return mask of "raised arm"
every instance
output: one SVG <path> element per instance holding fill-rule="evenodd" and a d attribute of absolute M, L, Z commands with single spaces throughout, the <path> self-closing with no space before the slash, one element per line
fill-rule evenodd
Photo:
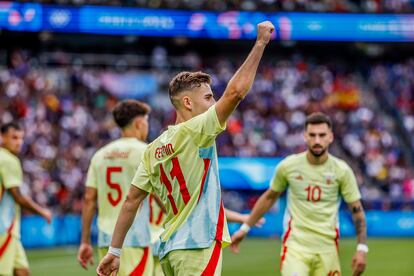
<path fill-rule="evenodd" d="M 216 104 L 216 110 L 219 121 L 222 126 L 225 123 L 229 117 L 233 112 L 240 102 L 248 93 L 254 81 L 257 69 L 265 48 L 269 42 L 274 29 L 273 24 L 269 21 L 261 22 L 257 27 L 257 39 L 255 44 L 245 61 L 233 76 L 229 82 L 223 95 Z"/>
<path fill-rule="evenodd" d="M 133 185 L 132 184 L 129 192 L 125 201 L 122 206 L 121 210 L 119 214 L 112 238 L 111 246 L 109 251 L 100 263 L 97 269 L 97 275 L 116 275 L 118 271 L 119 267 L 119 259 L 120 253 L 125 237 L 135 218 L 138 209 L 141 204 L 145 198 L 149 194 L 145 191 L 140 189 Z"/>
<path fill-rule="evenodd" d="M 360 275 L 364 272 L 366 265 L 366 253 L 368 252 L 368 248 L 366 244 L 367 235 L 365 213 L 362 205 L 360 200 L 353 202 L 348 204 L 348 206 L 351 211 L 354 224 L 357 236 L 357 243 L 358 241 L 357 251 L 352 259 L 352 263 L 353 275 Z"/>
<path fill-rule="evenodd" d="M 276 192 L 271 189 L 269 189 L 263 193 L 255 204 L 251 213 L 247 221 L 242 226 L 232 237 L 232 243 L 230 249 L 235 253 L 239 253 L 239 244 L 244 238 L 247 234 L 251 227 L 256 224 L 259 219 L 273 206 L 276 201 L 280 196 L 281 192 Z"/>
<path fill-rule="evenodd" d="M 87 270 L 88 263 L 93 265 L 93 250 L 90 239 L 91 235 L 91 227 L 94 216 L 96 212 L 97 202 L 97 188 L 86 187 L 82 212 L 82 223 L 81 244 L 79 248 L 77 257 L 78 261 L 83 268 Z"/>

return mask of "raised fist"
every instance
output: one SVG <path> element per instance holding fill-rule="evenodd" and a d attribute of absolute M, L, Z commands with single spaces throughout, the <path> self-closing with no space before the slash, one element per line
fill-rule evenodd
<path fill-rule="evenodd" d="M 274 25 L 269 21 L 265 21 L 263 22 L 258 24 L 257 27 L 257 42 L 262 43 L 265 45 L 267 45 L 268 44 L 275 29 Z"/>

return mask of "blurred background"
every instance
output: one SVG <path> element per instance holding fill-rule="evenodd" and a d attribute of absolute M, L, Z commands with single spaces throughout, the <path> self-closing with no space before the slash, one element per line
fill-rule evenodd
<path fill-rule="evenodd" d="M 0 123 L 18 119 L 26 130 L 25 145 L 21 156 L 25 175 L 24 191 L 37 202 L 52 208 L 55 215 L 53 225 L 46 225 L 39 217 L 27 215 L 22 220 L 22 239 L 26 248 L 38 248 L 28 252 L 33 275 L 62 274 L 81 275 L 75 259 L 75 250 L 80 238 L 80 217 L 86 172 L 90 158 L 98 148 L 121 135 L 112 121 L 111 110 L 119 99 L 134 98 L 148 102 L 153 108 L 150 118 L 149 143 L 167 126 L 175 123 L 175 114 L 168 97 L 168 83 L 175 74 L 183 70 L 196 71 L 201 70 L 213 75 L 212 89 L 219 98 L 234 72 L 245 58 L 254 42 L 256 23 L 270 19 L 276 27 L 274 41 L 268 46 L 251 92 L 229 121 L 227 129 L 218 139 L 220 174 L 225 206 L 240 212 L 248 212 L 262 192 L 267 188 L 275 167 L 285 156 L 305 150 L 303 138 L 303 124 L 308 113 L 321 110 L 333 117 L 335 140 L 330 152 L 348 162 L 356 174 L 367 213 L 368 235 L 372 242 L 367 275 L 414 275 L 414 238 L 414 53 L 414 0 L 321 0 L 227 0 L 54 0 L 33 2 L 0 2 Z M 253 239 L 245 244 L 239 257 L 225 253 L 224 275 L 277 274 L 278 266 L 279 243 Z M 252 237 L 280 237 L 285 198 L 283 198 L 271 209 L 264 227 L 252 230 Z M 341 237 L 354 237 L 354 230 L 350 214 L 342 204 L 340 215 Z M 356 244 L 355 239 L 343 242 L 344 276 Z M 239 226 L 231 225 L 232 231 Z"/>

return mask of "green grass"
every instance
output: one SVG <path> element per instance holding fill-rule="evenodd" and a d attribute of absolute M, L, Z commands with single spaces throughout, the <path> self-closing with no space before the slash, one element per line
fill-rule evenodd
<path fill-rule="evenodd" d="M 238 255 L 231 254 L 228 250 L 224 250 L 223 271 L 223 276 L 264 275 L 278 275 L 280 243 L 280 240 L 258 239 L 249 239 L 243 242 L 241 249 L 241 253 Z M 363 275 L 372 276 L 410 276 L 414 275 L 414 239 L 369 239 L 370 251 L 368 255 L 368 264 L 366 273 Z M 35 250 L 28 250 L 27 252 L 33 276 L 43 276 L 56 275 L 60 276 L 79 275 L 96 275 L 91 267 L 88 272 L 81 269 L 76 260 L 76 248 L 55 248 L 57 249 Z M 345 239 L 341 241 L 340 253 L 342 268 L 342 275 L 352 275 L 350 267 L 352 256 L 355 250 L 355 240 L 349 240 Z"/>

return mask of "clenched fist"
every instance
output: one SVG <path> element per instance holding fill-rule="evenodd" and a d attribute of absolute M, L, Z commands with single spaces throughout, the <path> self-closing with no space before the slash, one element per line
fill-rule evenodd
<path fill-rule="evenodd" d="M 274 25 L 269 21 L 265 21 L 263 22 L 258 24 L 257 27 L 257 42 L 263 44 L 263 45 L 267 45 L 268 44 L 275 29 Z"/>

